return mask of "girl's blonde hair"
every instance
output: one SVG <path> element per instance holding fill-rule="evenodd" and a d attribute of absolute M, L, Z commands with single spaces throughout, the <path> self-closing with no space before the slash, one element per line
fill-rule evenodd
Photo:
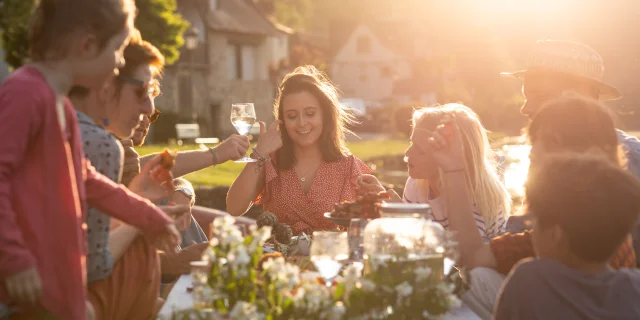
<path fill-rule="evenodd" d="M 511 196 L 501 181 L 496 171 L 496 157 L 490 145 L 487 135 L 487 131 L 481 123 L 476 113 L 462 104 L 451 103 L 443 105 L 425 108 L 415 110 L 413 116 L 413 128 L 433 131 L 445 115 L 453 116 L 461 134 L 465 159 L 465 169 L 468 193 L 471 197 L 470 201 L 474 204 L 484 218 L 486 227 L 497 220 L 497 216 L 501 213 L 506 217 L 510 214 L 511 204 Z M 426 194 L 430 183 L 426 180 L 418 180 L 418 185 L 421 191 Z M 439 183 L 442 183 L 443 170 L 439 169 Z"/>

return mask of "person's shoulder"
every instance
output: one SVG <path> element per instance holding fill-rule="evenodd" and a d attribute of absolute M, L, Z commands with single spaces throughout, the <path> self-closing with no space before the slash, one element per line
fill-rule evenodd
<path fill-rule="evenodd" d="M 614 271 L 619 278 L 622 278 L 631 283 L 632 283 L 640 288 L 640 269 L 633 268 L 622 268 L 615 271 Z"/>
<path fill-rule="evenodd" d="M 640 141 L 636 136 L 630 135 L 622 130 L 616 129 L 616 130 L 618 137 L 620 143 L 624 146 L 635 151 L 636 150 L 640 149 Z"/>
<path fill-rule="evenodd" d="M 84 151 L 87 156 L 97 155 L 101 157 L 113 157 L 115 158 L 122 153 L 122 146 L 118 140 L 106 130 L 98 126 L 80 120 L 79 125 L 81 132 Z"/>
<path fill-rule="evenodd" d="M 534 286 L 542 278 L 552 277 L 556 273 L 562 269 L 566 269 L 560 263 L 554 260 L 535 258 L 532 257 L 523 259 L 516 263 L 508 277 L 512 284 L 516 283 L 523 284 L 527 283 Z"/>
<path fill-rule="evenodd" d="M 33 67 L 29 66 L 23 66 L 12 73 L 5 79 L 1 86 L 3 90 L 9 90 L 28 91 L 32 93 L 45 92 L 49 91 L 49 87 L 45 79 L 39 71 Z"/>
<path fill-rule="evenodd" d="M 354 167 L 357 168 L 357 172 L 360 174 L 369 174 L 373 172 L 369 166 L 363 161 L 354 155 L 351 154 L 342 159 L 347 163 L 353 163 Z"/>
<path fill-rule="evenodd" d="M 55 97 L 53 92 L 40 72 L 32 66 L 24 66 L 11 73 L 0 85 L 0 96 L 10 96 L 14 99 L 21 99 L 29 101 L 38 101 L 40 100 Z"/>

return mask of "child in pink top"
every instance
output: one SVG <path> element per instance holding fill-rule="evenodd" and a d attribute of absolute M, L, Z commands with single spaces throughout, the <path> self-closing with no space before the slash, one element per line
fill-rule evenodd
<path fill-rule="evenodd" d="M 73 108 L 65 96 L 73 84 L 99 89 L 122 62 L 122 50 L 129 38 L 135 8 L 131 0 L 114 1 L 106 0 L 41 0 L 36 11 L 30 33 L 29 44 L 34 64 L 17 69 L 0 87 L 0 284 L 0 304 L 12 307 L 15 318 L 37 318 L 52 317 L 64 319 L 85 319 L 93 314 L 86 307 L 86 296 L 84 214 L 87 202 L 112 216 L 149 232 L 160 247 L 170 250 L 178 244 L 179 235 L 171 219 L 148 201 L 139 197 L 96 172 L 83 156 L 80 133 Z M 185 210 L 180 206 L 174 210 Z"/>

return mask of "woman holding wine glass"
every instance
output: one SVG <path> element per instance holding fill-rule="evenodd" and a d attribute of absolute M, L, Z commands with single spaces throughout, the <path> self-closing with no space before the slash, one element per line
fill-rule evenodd
<path fill-rule="evenodd" d="M 315 231 L 336 229 L 337 225 L 325 218 L 322 214 L 332 210 L 335 204 L 342 201 L 355 199 L 357 186 L 356 180 L 359 175 L 372 172 L 362 161 L 350 154 L 345 141 L 346 125 L 353 122 L 352 116 L 339 104 L 337 90 L 326 77 L 313 66 L 303 66 L 298 68 L 284 78 L 280 86 L 274 109 L 276 120 L 267 130 L 264 123 L 260 121 L 260 137 L 251 157 L 256 162 L 248 163 L 231 187 L 227 196 L 227 211 L 234 216 L 242 215 L 255 203 L 264 205 L 265 210 L 272 212 L 278 217 L 280 222 L 290 225 L 295 235 Z"/>

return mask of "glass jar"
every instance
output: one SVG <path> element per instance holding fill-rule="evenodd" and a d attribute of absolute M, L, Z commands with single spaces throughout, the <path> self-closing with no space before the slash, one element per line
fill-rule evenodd
<path fill-rule="evenodd" d="M 394 266 L 385 272 L 392 274 L 399 274 L 420 268 L 429 269 L 430 277 L 435 281 L 443 280 L 444 274 L 444 258 L 448 251 L 452 248 L 450 238 L 448 234 L 441 225 L 426 219 L 431 209 L 428 204 L 382 204 L 381 209 L 381 218 L 372 221 L 365 227 L 363 241 L 365 264 L 364 274 L 376 271 L 379 266 Z"/>

